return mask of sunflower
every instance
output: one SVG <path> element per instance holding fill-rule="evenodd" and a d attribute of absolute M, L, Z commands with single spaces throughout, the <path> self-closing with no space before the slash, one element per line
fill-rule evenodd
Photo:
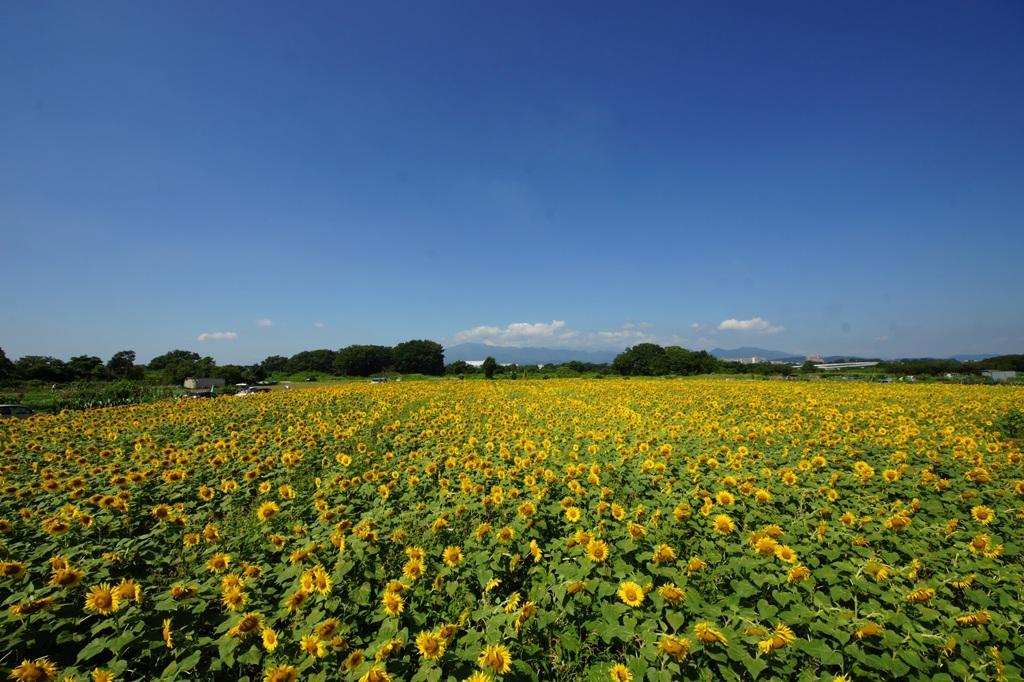
<path fill-rule="evenodd" d="M 314 634 L 324 640 L 330 640 L 338 630 L 340 626 L 340 621 L 336 618 L 332 617 L 316 626 L 314 629 Z"/>
<path fill-rule="evenodd" d="M 0 561 L 0 576 L 17 579 L 22 578 L 26 572 L 26 567 L 22 562 L 16 561 L 11 562 L 5 561 Z"/>
<path fill-rule="evenodd" d="M 280 665 L 266 671 L 263 678 L 263 682 L 296 682 L 299 678 L 299 673 L 298 669 L 290 665 Z"/>
<path fill-rule="evenodd" d="M 261 632 L 262 643 L 266 651 L 271 653 L 276 649 L 278 642 L 277 633 L 272 628 L 264 626 Z"/>
<path fill-rule="evenodd" d="M 170 592 L 172 596 L 175 600 L 183 600 L 195 597 L 198 592 L 198 588 L 194 586 L 188 586 L 174 585 Z"/>
<path fill-rule="evenodd" d="M 633 679 L 633 675 L 626 666 L 616 663 L 611 666 L 609 673 L 612 682 L 631 682 Z"/>
<path fill-rule="evenodd" d="M 872 622 L 868 622 L 854 633 L 860 641 L 867 637 L 880 637 L 885 631 L 883 626 Z"/>
<path fill-rule="evenodd" d="M 543 553 L 539 545 L 536 540 L 530 540 L 530 553 L 532 558 L 535 563 L 539 562 L 543 555 Z"/>
<path fill-rule="evenodd" d="M 810 576 L 810 570 L 801 564 L 797 564 L 789 570 L 787 577 L 787 582 L 790 583 L 801 582 Z"/>
<path fill-rule="evenodd" d="M 574 523 L 579 521 L 581 517 L 581 510 L 574 506 L 569 506 L 565 511 L 565 515 L 567 520 Z"/>
<path fill-rule="evenodd" d="M 736 528 L 734 523 L 728 515 L 724 514 L 715 515 L 713 522 L 713 530 L 718 533 L 724 535 L 733 532 Z"/>
<path fill-rule="evenodd" d="M 361 677 L 359 678 L 358 682 L 391 682 L 391 677 L 382 666 L 374 666 Z"/>
<path fill-rule="evenodd" d="M 222 595 L 222 602 L 225 607 L 230 610 L 233 611 L 237 610 L 246 604 L 248 600 L 248 598 L 245 593 L 238 589 L 231 588 L 224 591 Z"/>
<path fill-rule="evenodd" d="M 509 527 L 504 527 L 496 533 L 496 537 L 500 543 L 506 543 L 512 540 L 515 536 L 515 532 L 513 528 Z"/>
<path fill-rule="evenodd" d="M 679 639 L 669 635 L 664 635 L 657 643 L 658 650 L 670 656 L 678 662 L 684 661 L 690 651 L 691 643 L 688 638 L 683 638 Z"/>
<path fill-rule="evenodd" d="M 116 589 L 112 588 L 109 583 L 102 583 L 99 585 L 91 587 L 85 599 L 85 610 L 92 611 L 105 615 L 111 615 L 119 609 L 121 599 Z"/>
<path fill-rule="evenodd" d="M 309 655 L 315 658 L 323 658 L 328 652 L 326 644 L 318 637 L 314 634 L 302 636 L 299 647 Z"/>
<path fill-rule="evenodd" d="M 506 674 L 510 669 L 512 660 L 508 649 L 502 645 L 498 644 L 494 645 L 488 645 L 483 648 L 477 660 L 479 666 L 484 669 L 489 668 L 497 674 L 502 675 Z"/>
<path fill-rule="evenodd" d="M 707 622 L 699 623 L 694 626 L 694 631 L 700 641 L 704 643 L 720 643 L 726 646 L 728 645 L 728 640 L 722 633 L 709 627 Z"/>
<path fill-rule="evenodd" d="M 673 604 L 679 604 L 686 598 L 686 592 L 672 583 L 669 583 L 658 588 L 658 593 L 669 602 Z"/>
<path fill-rule="evenodd" d="M 536 603 L 532 601 L 528 601 L 523 606 L 519 613 L 517 615 L 514 622 L 514 629 L 518 632 L 523 624 L 537 611 L 537 607 Z"/>
<path fill-rule="evenodd" d="M 300 589 L 288 596 L 286 604 L 290 612 L 297 610 L 307 601 L 310 593 L 304 589 Z"/>
<path fill-rule="evenodd" d="M 586 545 L 586 555 L 591 561 L 598 562 L 603 562 L 609 557 L 609 549 L 606 541 L 593 539 Z"/>
<path fill-rule="evenodd" d="M 173 649 L 173 640 L 171 626 L 172 619 L 168 618 L 163 620 L 163 623 L 161 635 L 168 649 Z"/>
<path fill-rule="evenodd" d="M 214 573 L 220 573 L 226 570 L 231 561 L 230 555 L 225 553 L 217 553 L 210 558 L 207 562 L 208 570 Z"/>
<path fill-rule="evenodd" d="M 440 637 L 438 633 L 422 631 L 416 636 L 416 645 L 417 649 L 422 656 L 429 660 L 438 660 L 443 654 L 446 647 L 446 643 L 444 639 Z"/>
<path fill-rule="evenodd" d="M 780 546 L 778 542 L 772 538 L 767 536 L 764 536 L 757 540 L 754 544 L 755 551 L 759 554 L 766 555 L 774 555 L 776 551 Z"/>
<path fill-rule="evenodd" d="M 794 563 L 797 558 L 795 551 L 787 545 L 779 545 L 775 551 L 775 556 L 782 561 L 786 563 Z"/>
<path fill-rule="evenodd" d="M 905 598 L 908 603 L 923 603 L 929 601 L 935 594 L 935 590 L 930 588 L 919 588 L 909 593 Z"/>
<path fill-rule="evenodd" d="M 137 603 L 142 603 L 142 588 L 132 579 L 122 579 L 120 583 L 115 588 L 118 595 L 123 601 L 133 600 Z"/>
<path fill-rule="evenodd" d="M 636 583 L 627 581 L 620 584 L 620 588 L 618 591 L 618 595 L 623 602 L 632 607 L 638 606 L 643 602 L 645 595 L 643 588 Z"/>
<path fill-rule="evenodd" d="M 410 580 L 416 580 L 424 575 L 424 566 L 422 560 L 416 559 L 409 559 L 403 567 L 403 575 Z"/>
<path fill-rule="evenodd" d="M 20 682 L 47 682 L 55 679 L 58 674 L 58 666 L 44 657 L 39 659 L 32 660 L 24 659 L 22 663 L 14 668 L 9 675 L 9 679 L 16 680 Z"/>
<path fill-rule="evenodd" d="M 50 585 L 66 588 L 72 588 L 77 586 L 83 579 L 85 574 L 82 570 L 70 567 L 60 568 L 55 570 L 49 582 Z"/>
<path fill-rule="evenodd" d="M 94 682 L 115 682 L 116 678 L 116 674 L 112 671 L 108 669 L 95 668 L 90 672 L 90 676 Z"/>
<path fill-rule="evenodd" d="M 456 567 L 464 558 L 463 553 L 460 547 L 452 545 L 445 548 L 443 552 L 443 561 L 448 567 Z"/>
<path fill-rule="evenodd" d="M 979 506 L 972 507 L 971 514 L 973 519 L 981 524 L 986 525 L 990 523 L 994 519 L 995 511 L 986 506 Z"/>
<path fill-rule="evenodd" d="M 232 628 L 228 630 L 228 636 L 239 639 L 244 639 L 250 635 L 259 632 L 263 627 L 263 618 L 261 614 L 255 612 L 251 612 L 245 614 Z"/>
<path fill-rule="evenodd" d="M 357 649 L 350 654 L 346 659 L 344 666 L 348 671 L 352 671 L 359 667 L 365 660 L 364 649 Z"/>
<path fill-rule="evenodd" d="M 14 617 L 20 617 L 32 615 L 51 609 L 54 602 L 54 597 L 44 597 L 39 599 L 13 605 L 8 608 L 9 613 Z"/>
<path fill-rule="evenodd" d="M 586 589 L 586 581 L 578 581 L 571 584 L 567 587 L 567 594 L 574 595 L 581 591 Z"/>
<path fill-rule="evenodd" d="M 255 514 L 260 521 L 267 521 L 275 516 L 277 516 L 280 511 L 279 505 L 272 501 L 262 503 Z"/>
<path fill-rule="evenodd" d="M 401 613 L 404 608 L 404 598 L 397 592 L 390 591 L 385 591 L 381 601 L 388 616 L 395 616 Z"/>
<path fill-rule="evenodd" d="M 702 560 L 698 557 L 694 555 L 689 561 L 687 565 L 687 575 L 700 571 L 707 566 L 707 563 Z"/>
<path fill-rule="evenodd" d="M 724 490 L 717 493 L 715 497 L 716 503 L 722 506 L 732 506 L 735 502 L 735 498 L 732 494 Z"/>

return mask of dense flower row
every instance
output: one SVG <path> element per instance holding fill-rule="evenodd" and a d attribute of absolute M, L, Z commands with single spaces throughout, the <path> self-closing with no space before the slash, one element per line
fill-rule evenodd
<path fill-rule="evenodd" d="M 712 381 L 571 381 L 444 382 L 322 388 L 227 401 L 131 406 L 1 424 L 0 439 L 0 648 L 12 679 L 214 678 L 384 680 L 613 679 L 786 678 L 809 670 L 820 677 L 1019 675 L 1024 607 L 1019 596 L 1024 484 L 1020 446 L 992 426 L 999 416 L 1021 408 L 1021 391 L 993 387 L 889 386 Z"/>

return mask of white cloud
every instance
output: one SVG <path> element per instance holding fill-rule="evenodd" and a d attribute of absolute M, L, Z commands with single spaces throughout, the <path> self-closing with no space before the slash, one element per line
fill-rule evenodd
<path fill-rule="evenodd" d="M 746 334 L 757 335 L 765 335 L 776 334 L 785 330 L 781 325 L 772 325 L 770 322 L 759 317 L 755 317 L 747 320 L 727 319 L 721 322 L 716 329 L 719 331 L 735 331 Z"/>
<path fill-rule="evenodd" d="M 235 332 L 214 332 L 212 333 L 203 333 L 198 336 L 198 341 L 203 342 L 210 340 L 211 341 L 232 341 L 238 339 L 238 334 Z"/>
<path fill-rule="evenodd" d="M 255 321 L 256 325 L 262 327 L 268 327 L 273 326 L 273 321 L 269 319 L 265 318 L 260 318 Z"/>
<path fill-rule="evenodd" d="M 654 326 L 648 323 L 626 323 L 620 331 L 601 331 L 584 333 L 568 328 L 564 320 L 554 320 L 550 323 L 512 323 L 503 328 L 491 326 L 480 326 L 456 333 L 452 339 L 452 345 L 469 342 L 480 343 L 493 346 L 598 348 L 615 348 L 655 340 L 643 330 Z"/>
<path fill-rule="evenodd" d="M 704 328 L 704 325 L 696 322 L 690 325 L 691 329 L 696 330 L 700 330 Z"/>
<path fill-rule="evenodd" d="M 314 323 L 314 327 L 318 329 L 322 329 L 326 327 L 325 323 L 319 321 Z"/>
<path fill-rule="evenodd" d="M 876 342 L 884 342 L 889 340 L 889 336 L 877 336 L 879 337 L 874 337 L 872 340 Z"/>
<path fill-rule="evenodd" d="M 504 328 L 489 326 L 479 326 L 471 329 L 458 332 L 453 338 L 454 343 L 474 342 L 497 346 L 528 346 L 569 340 L 578 337 L 578 332 L 567 330 L 565 321 L 555 320 L 550 323 L 530 323 L 522 322 L 512 323 Z"/>

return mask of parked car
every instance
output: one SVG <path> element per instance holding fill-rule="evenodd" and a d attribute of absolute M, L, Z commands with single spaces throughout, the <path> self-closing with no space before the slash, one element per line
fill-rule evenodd
<path fill-rule="evenodd" d="M 375 377 L 370 380 L 370 383 L 383 383 L 387 381 L 387 377 Z"/>
<path fill-rule="evenodd" d="M 188 399 L 201 399 L 214 398 L 215 396 L 212 391 L 203 391 L 199 392 L 190 393 L 181 397 Z"/>
<path fill-rule="evenodd" d="M 0 418 L 18 418 L 22 419 L 31 417 L 40 414 L 30 408 L 19 405 L 7 405 L 0 405 Z"/>
<path fill-rule="evenodd" d="M 242 390 L 235 394 L 237 396 L 244 396 L 261 393 L 267 393 L 271 392 L 269 388 L 259 387 L 249 387 Z"/>

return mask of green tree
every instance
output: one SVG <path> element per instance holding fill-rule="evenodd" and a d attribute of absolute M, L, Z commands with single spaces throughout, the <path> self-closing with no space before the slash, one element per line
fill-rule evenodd
<path fill-rule="evenodd" d="M 487 379 L 493 379 L 496 372 L 499 366 L 495 358 L 488 356 L 483 362 L 481 368 L 484 374 Z"/>
<path fill-rule="evenodd" d="M 101 358 L 94 356 L 88 356 L 85 355 L 73 357 L 67 362 L 67 367 L 72 376 L 76 380 L 105 380 L 110 376 Z"/>
<path fill-rule="evenodd" d="M 366 377 L 384 372 L 393 365 L 392 349 L 390 347 L 375 345 L 352 345 L 338 351 L 333 364 L 333 373 L 337 375 Z"/>
<path fill-rule="evenodd" d="M 305 351 L 298 353 L 290 358 L 287 365 L 286 371 L 291 374 L 310 372 L 320 372 L 328 374 L 332 373 L 336 355 L 336 351 L 325 349 Z"/>
<path fill-rule="evenodd" d="M 435 376 L 444 376 L 444 348 L 438 343 L 427 340 L 412 340 L 401 343 L 394 347 L 393 352 L 395 370 L 404 374 L 416 373 Z"/>
<path fill-rule="evenodd" d="M 2 348 L 0 348 L 0 385 L 3 385 L 10 381 L 15 377 L 16 371 L 15 363 L 8 358 Z"/>
<path fill-rule="evenodd" d="M 463 360 L 459 360 L 445 366 L 445 375 L 454 375 L 471 374 L 475 373 L 476 368 L 471 365 L 467 362 Z"/>
<path fill-rule="evenodd" d="M 275 373 L 284 372 L 287 370 L 288 362 L 288 358 L 278 355 L 268 357 L 259 363 L 262 370 L 267 376 Z"/>
<path fill-rule="evenodd" d="M 669 373 L 665 357 L 665 349 L 653 343 L 643 343 L 627 349 L 613 359 L 613 368 L 620 374 L 624 376 L 659 376 Z"/>
<path fill-rule="evenodd" d="M 136 380 L 142 379 L 143 375 L 143 368 L 135 365 L 136 353 L 130 350 L 116 352 L 107 363 L 106 367 L 112 376 L 119 379 Z"/>
<path fill-rule="evenodd" d="M 62 382 L 71 380 L 74 376 L 63 361 L 49 356 L 24 356 L 15 362 L 17 376 L 24 380 L 32 380 L 46 382 Z"/>

